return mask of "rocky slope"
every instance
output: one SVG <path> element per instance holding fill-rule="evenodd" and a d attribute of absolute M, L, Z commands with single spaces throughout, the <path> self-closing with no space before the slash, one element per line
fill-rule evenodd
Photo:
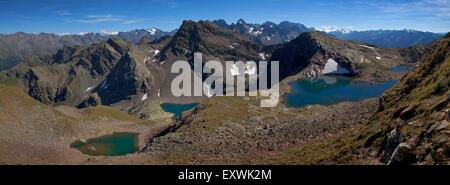
<path fill-rule="evenodd" d="M 52 56 L 43 59 L 42 65 L 34 66 L 30 67 L 24 64 L 17 66 L 11 70 L 3 73 L 3 80 L 14 82 L 12 85 L 17 85 L 21 87 L 32 97 L 46 104 L 55 104 L 62 103 L 68 105 L 73 105 L 78 102 L 81 95 L 91 88 L 111 70 L 128 49 L 127 44 L 123 41 L 119 39 L 111 39 L 106 42 L 95 44 L 87 48 L 79 47 L 65 47 Z"/>
<path fill-rule="evenodd" d="M 111 35 L 98 33 L 74 34 L 69 34 L 59 35 L 47 33 L 33 34 L 20 32 L 12 34 L 2 35 L 0 33 L 0 71 L 11 68 L 12 67 L 19 63 L 24 62 L 28 64 L 32 64 L 41 57 L 48 55 L 52 55 L 64 47 L 86 46 L 108 40 L 113 37 L 119 37 L 126 41 L 133 43 L 138 43 L 142 37 L 147 37 L 152 41 L 157 40 L 165 36 L 173 35 L 175 32 L 166 32 L 153 27 L 149 29 L 140 29 L 124 32 L 118 32 L 117 35 Z"/>
<path fill-rule="evenodd" d="M 115 109 L 110 107 L 100 106 L 80 110 L 72 107 L 64 106 L 57 106 L 57 107 L 45 105 L 23 93 L 21 89 L 15 87 L 0 85 L 0 143 L 2 147 L 0 149 L 0 164 L 72 164 L 87 163 L 98 158 L 103 159 L 108 159 L 108 157 L 95 157 L 87 156 L 75 149 L 70 147 L 72 143 L 78 140 L 86 140 L 90 138 L 111 134 L 115 132 L 130 132 L 139 134 L 140 147 L 142 147 L 147 139 L 167 128 L 171 120 L 169 115 L 156 121 L 144 121 Z"/>
<path fill-rule="evenodd" d="M 183 118 L 176 123 L 182 127 L 163 136 L 151 139 L 147 144 L 143 153 L 147 158 L 154 157 L 159 158 L 159 163 L 166 164 L 261 164 L 260 158 L 271 156 L 274 152 L 282 150 L 286 147 L 306 143 L 314 139 L 327 137 L 340 133 L 357 125 L 362 121 L 367 119 L 376 111 L 377 105 L 376 100 L 363 101 L 355 103 L 343 103 L 331 106 L 312 106 L 302 109 L 287 109 L 282 105 L 269 109 L 259 107 L 258 99 L 237 97 L 213 97 L 193 110 L 185 113 Z"/>
<path fill-rule="evenodd" d="M 42 56 L 48 55 L 52 55 L 65 46 L 86 46 L 106 40 L 110 38 L 99 34 L 95 34 L 91 33 L 83 35 L 59 35 L 43 33 L 39 34 L 31 34 L 19 32 L 14 34 L 6 35 L 0 35 L 0 70 L 8 69 L 12 67 L 21 62 L 31 63 L 35 60 L 37 60 Z"/>
<path fill-rule="evenodd" d="M 319 76 L 325 74 L 342 74 L 369 79 L 381 79 L 385 78 L 387 69 L 396 65 L 416 62 L 424 50 L 415 49 L 390 49 L 380 48 L 359 43 L 340 40 L 326 35 L 319 32 L 311 32 L 302 34 L 298 37 L 275 51 L 269 61 L 280 61 L 280 74 L 281 78 L 293 75 L 297 75 L 309 77 Z"/>
<path fill-rule="evenodd" d="M 192 59 L 194 51 L 202 53 L 204 57 L 204 61 L 215 59 L 222 61 L 254 60 L 257 61 L 262 58 L 259 55 L 259 46 L 253 43 L 242 35 L 234 31 L 223 29 L 208 21 L 201 21 L 197 22 L 189 21 L 184 21 L 181 27 L 168 44 L 168 45 L 163 48 L 161 52 L 161 59 L 165 59 L 173 57 L 188 59 Z"/>
<path fill-rule="evenodd" d="M 225 61 L 253 61 L 257 62 L 264 59 L 263 58 L 260 53 L 261 47 L 237 32 L 229 29 L 223 29 L 208 21 L 201 21 L 197 22 L 189 21 L 184 21 L 180 28 L 174 36 L 163 41 L 163 43 L 167 43 L 156 56 L 157 62 L 160 63 L 167 72 L 163 84 L 170 84 L 172 80 L 177 74 L 170 74 L 171 63 L 179 60 L 188 61 L 193 68 L 193 62 L 194 52 L 202 53 L 202 62 L 213 60 L 225 63 Z M 171 95 L 170 86 L 166 85 L 166 86 L 161 87 L 161 94 L 167 95 Z"/>
<path fill-rule="evenodd" d="M 381 98 L 378 112 L 368 122 L 331 139 L 313 142 L 309 144 L 283 151 L 278 155 L 267 160 L 276 163 L 302 164 L 309 163 L 322 163 L 326 164 L 337 163 L 375 164 L 379 163 L 390 164 L 449 164 L 450 138 L 449 98 L 450 54 L 450 34 L 432 44 L 430 51 L 425 54 L 415 69 L 401 79 L 399 83 L 385 93 Z"/>
<path fill-rule="evenodd" d="M 152 101 L 158 94 L 158 90 L 162 82 L 158 80 L 163 78 L 166 73 L 160 64 L 156 62 L 155 55 L 157 44 L 153 45 L 149 43 L 145 43 L 138 45 L 131 44 L 119 38 L 112 38 L 107 41 L 87 47 L 65 47 L 52 56 L 43 58 L 42 64 L 35 66 L 19 65 L 8 71 L 0 73 L 0 80 L 4 83 L 20 87 L 28 94 L 32 97 L 46 104 L 59 105 L 67 105 L 82 108 L 99 105 L 106 105 L 115 107 L 125 112 L 142 117 L 148 118 L 150 111 L 157 111 L 158 103 Z"/>
<path fill-rule="evenodd" d="M 375 128 L 379 128 L 379 134 L 372 135 L 366 144 L 366 146 L 380 147 L 380 161 L 392 164 L 396 163 L 409 164 L 413 163 L 420 164 L 441 164 L 450 162 L 450 119 L 449 109 L 450 93 L 449 89 L 450 83 L 450 34 L 447 34 L 444 38 L 434 43 L 431 47 L 431 51 L 424 56 L 416 69 L 403 78 L 398 84 L 391 89 L 381 98 L 379 111 L 369 123 L 372 127 L 371 131 Z"/>
<path fill-rule="evenodd" d="M 260 47 L 234 31 L 220 28 L 207 21 L 194 22 L 190 21 L 185 21 L 176 34 L 172 37 L 165 37 L 153 41 L 147 37 L 143 37 L 136 45 L 115 37 L 103 42 L 86 47 L 76 46 L 63 48 L 51 56 L 41 57 L 38 65 L 32 66 L 21 64 L 8 71 L 1 72 L 0 79 L 3 83 L 20 86 L 27 93 L 34 98 L 46 104 L 66 105 L 75 106 L 81 108 L 98 105 L 106 105 L 118 107 L 123 111 L 134 114 L 138 114 L 142 117 L 148 117 L 148 113 L 143 113 L 143 109 L 150 107 L 145 102 L 152 102 L 157 97 L 166 98 L 171 96 L 170 85 L 173 78 L 177 75 L 170 72 L 172 62 L 179 60 L 186 60 L 192 63 L 193 52 L 202 52 L 204 62 L 210 60 L 227 61 L 250 60 L 259 61 L 261 57 L 259 51 Z"/>

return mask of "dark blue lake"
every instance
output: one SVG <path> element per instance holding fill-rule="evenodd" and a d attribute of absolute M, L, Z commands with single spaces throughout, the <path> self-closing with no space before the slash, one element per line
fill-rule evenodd
<path fill-rule="evenodd" d="M 292 90 L 286 97 L 286 105 L 289 107 L 303 107 L 307 105 L 319 104 L 324 105 L 328 105 L 346 101 L 354 101 L 381 96 L 383 92 L 393 86 L 398 80 L 392 80 L 384 82 L 372 83 L 364 81 L 355 80 L 351 77 L 335 76 L 324 76 L 313 79 L 308 79 L 296 81 L 290 83 Z"/>
<path fill-rule="evenodd" d="M 394 67 L 389 70 L 392 72 L 399 73 L 403 73 L 411 71 L 414 67 L 414 66 L 406 64 L 401 64 L 403 65 L 399 65 Z"/>
<path fill-rule="evenodd" d="M 193 108 L 198 105 L 198 103 L 184 104 L 178 104 L 168 103 L 164 103 L 160 105 L 165 112 L 169 112 L 174 114 L 174 118 L 179 118 L 181 116 L 182 112 L 189 110 Z"/>

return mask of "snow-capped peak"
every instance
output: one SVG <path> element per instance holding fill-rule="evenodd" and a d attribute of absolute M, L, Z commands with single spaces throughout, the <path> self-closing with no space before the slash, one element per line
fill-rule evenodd
<path fill-rule="evenodd" d="M 82 32 L 78 33 L 78 35 L 85 35 L 90 33 L 92 32 Z"/>
<path fill-rule="evenodd" d="M 340 32 L 344 34 L 350 33 L 352 30 L 349 28 L 339 28 L 332 26 L 322 26 L 322 28 L 317 30 L 322 31 L 327 33 L 334 32 Z"/>
<path fill-rule="evenodd" d="M 246 24 L 246 23 L 243 19 L 239 19 L 237 22 L 237 24 Z"/>
<path fill-rule="evenodd" d="M 156 28 L 152 28 L 145 30 L 151 34 L 151 35 L 155 35 L 157 30 Z"/>
<path fill-rule="evenodd" d="M 116 31 L 112 31 L 102 30 L 101 29 L 100 34 L 104 36 L 109 35 L 118 35 L 118 32 Z"/>
<path fill-rule="evenodd" d="M 62 34 L 58 34 L 58 36 L 67 36 L 72 34 L 69 33 L 60 33 Z"/>

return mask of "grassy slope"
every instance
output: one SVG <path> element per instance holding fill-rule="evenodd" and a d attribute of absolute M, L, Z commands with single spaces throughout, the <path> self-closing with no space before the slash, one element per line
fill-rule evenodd
<path fill-rule="evenodd" d="M 445 38 L 435 43 L 432 47 L 433 49 L 423 57 L 418 67 L 413 71 L 407 75 L 397 84 L 383 95 L 379 112 L 366 124 L 342 134 L 326 140 L 318 140 L 309 144 L 299 147 L 294 147 L 281 152 L 267 160 L 268 163 L 294 164 L 331 164 L 336 163 L 340 164 L 357 163 L 372 164 L 377 162 L 375 159 L 377 152 L 390 131 L 396 127 L 400 128 L 400 132 L 404 136 L 401 142 L 405 142 L 409 144 L 416 150 L 417 160 L 419 162 L 439 148 L 448 146 L 448 140 L 449 136 L 445 134 L 449 128 L 444 128 L 443 132 L 435 133 L 429 133 L 424 137 L 424 130 L 428 130 L 432 126 L 444 121 L 448 120 L 448 104 L 450 95 L 449 91 L 450 81 L 450 35 L 447 35 Z M 432 145 L 431 147 L 423 148 L 426 144 Z M 422 152 L 427 149 L 429 152 Z"/>
<path fill-rule="evenodd" d="M 68 107 L 66 109 L 45 105 L 23 93 L 19 88 L 0 84 L 0 146 L 0 163 L 13 164 L 23 163 L 24 164 L 74 163 L 74 161 L 84 160 L 82 155 L 75 150 L 68 148 L 73 141 L 80 139 L 85 139 L 115 132 L 126 132 L 145 133 L 151 131 L 153 122 L 151 121 L 144 121 L 115 109 L 103 106 L 94 107 L 80 110 Z"/>

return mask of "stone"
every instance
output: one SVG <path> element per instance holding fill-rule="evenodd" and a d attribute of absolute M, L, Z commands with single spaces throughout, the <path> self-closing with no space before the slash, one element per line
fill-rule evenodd
<path fill-rule="evenodd" d="M 446 129 L 450 126 L 450 123 L 446 120 L 441 121 L 440 123 L 436 128 L 437 131 L 440 131 Z"/>
<path fill-rule="evenodd" d="M 388 163 L 391 158 L 391 156 L 394 152 L 399 144 L 401 139 L 401 135 L 398 129 L 399 128 L 394 128 L 389 134 L 386 142 L 383 148 L 383 150 L 380 156 L 380 161 L 384 163 Z"/>
<path fill-rule="evenodd" d="M 392 155 L 391 159 L 389 161 L 388 165 L 409 164 L 412 164 L 415 160 L 415 156 L 411 146 L 405 143 L 400 143 L 397 147 Z"/>

